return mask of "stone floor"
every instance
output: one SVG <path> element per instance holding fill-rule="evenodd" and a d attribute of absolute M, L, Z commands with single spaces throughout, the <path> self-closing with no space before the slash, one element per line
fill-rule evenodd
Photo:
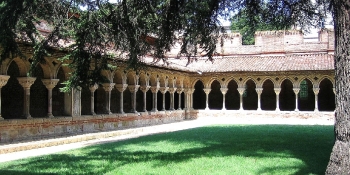
<path fill-rule="evenodd" d="M 0 146 L 0 162 L 4 162 L 14 160 L 36 156 L 47 154 L 50 154 L 67 150 L 74 149 L 96 144 L 100 144 L 133 138 L 135 138 L 156 133 L 169 132 L 216 124 L 279 124 L 302 125 L 334 125 L 334 118 L 325 117 L 311 118 L 301 118 L 297 116 L 289 118 L 267 117 L 246 117 L 201 117 L 195 120 L 188 120 L 175 123 L 128 129 L 115 131 L 95 133 L 68 137 L 64 138 L 52 139 L 22 143 L 5 145 Z"/>

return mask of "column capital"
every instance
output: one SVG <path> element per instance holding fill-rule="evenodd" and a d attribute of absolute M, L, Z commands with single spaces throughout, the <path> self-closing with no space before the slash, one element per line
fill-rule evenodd
<path fill-rule="evenodd" d="M 8 80 L 10 77 L 11 76 L 5 75 L 0 75 L 0 88 L 1 88 L 7 84 Z"/>
<path fill-rule="evenodd" d="M 257 88 L 255 89 L 257 93 L 257 94 L 261 94 L 263 90 L 263 88 Z"/>
<path fill-rule="evenodd" d="M 141 85 L 129 85 L 128 88 L 131 93 L 134 93 L 136 91 L 137 93 L 137 91 L 140 86 Z"/>
<path fill-rule="evenodd" d="M 115 84 L 115 88 L 120 92 L 126 91 L 124 90 L 126 89 L 128 85 L 126 84 Z"/>
<path fill-rule="evenodd" d="M 90 91 L 93 92 L 97 90 L 98 88 L 98 84 L 96 83 L 94 84 L 89 86 Z"/>
<path fill-rule="evenodd" d="M 30 88 L 33 83 L 34 85 L 34 83 L 36 79 L 36 77 L 19 77 L 17 78 L 19 82 L 23 88 L 28 89 Z"/>
<path fill-rule="evenodd" d="M 320 88 L 316 87 L 315 88 L 314 86 L 313 91 L 315 94 L 316 96 L 319 92 Z"/>
<path fill-rule="evenodd" d="M 277 96 L 278 95 L 279 95 L 281 91 L 281 88 L 274 88 L 274 90 Z"/>
<path fill-rule="evenodd" d="M 188 94 L 193 94 L 195 89 L 193 88 L 186 88 L 185 87 L 184 92 Z"/>
<path fill-rule="evenodd" d="M 227 94 L 228 88 L 220 88 L 220 89 L 223 95 L 224 94 L 225 96 L 226 92 Z"/>
<path fill-rule="evenodd" d="M 300 89 L 301 88 L 293 88 L 294 93 L 297 94 L 299 93 Z"/>
<path fill-rule="evenodd" d="M 177 88 L 176 91 L 179 95 L 180 94 L 183 92 L 183 88 Z"/>
<path fill-rule="evenodd" d="M 209 88 L 205 88 L 203 89 L 206 94 L 209 94 L 211 91 L 211 89 Z"/>
<path fill-rule="evenodd" d="M 177 88 L 173 87 L 175 88 L 169 88 L 168 90 L 170 94 L 174 94 L 175 93 Z"/>
<path fill-rule="evenodd" d="M 150 86 L 140 86 L 140 90 L 144 93 L 146 93 L 150 88 Z"/>
<path fill-rule="evenodd" d="M 159 86 L 151 86 L 150 88 L 152 93 L 157 93 L 159 89 Z"/>
<path fill-rule="evenodd" d="M 168 91 L 169 87 L 160 87 L 159 89 L 162 94 L 164 94 Z"/>
<path fill-rule="evenodd" d="M 242 87 L 241 87 L 237 88 L 237 89 L 241 96 L 243 94 L 246 89 Z"/>
<path fill-rule="evenodd" d="M 114 88 L 115 83 L 103 83 L 102 85 L 104 90 L 106 91 L 110 91 L 108 92 L 112 91 L 113 87 Z"/>
<path fill-rule="evenodd" d="M 47 89 L 52 89 L 56 86 L 59 81 L 59 79 L 42 79 L 43 84 L 45 85 Z"/>

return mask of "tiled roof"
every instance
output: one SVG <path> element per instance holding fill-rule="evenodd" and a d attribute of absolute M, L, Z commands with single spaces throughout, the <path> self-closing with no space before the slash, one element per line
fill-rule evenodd
<path fill-rule="evenodd" d="M 334 70 L 334 55 L 326 53 L 320 53 L 316 54 L 298 54 L 282 56 L 240 56 L 220 57 L 214 58 L 213 63 L 206 58 L 199 58 L 191 63 L 187 65 L 188 61 L 187 58 L 182 58 L 178 59 L 174 58 L 168 58 L 168 64 L 166 64 L 162 61 L 155 63 L 151 63 L 148 58 L 144 60 L 148 64 L 152 64 L 155 66 L 192 72 L 228 72 L 241 71 L 245 72 L 258 71 L 291 71 L 314 70 Z"/>

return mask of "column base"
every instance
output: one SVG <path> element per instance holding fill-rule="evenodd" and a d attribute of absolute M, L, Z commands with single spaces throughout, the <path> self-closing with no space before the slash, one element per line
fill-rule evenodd
<path fill-rule="evenodd" d="M 156 109 L 154 109 L 150 112 L 158 112 L 158 110 Z"/>
<path fill-rule="evenodd" d="M 0 114 L 0 120 L 4 120 L 4 119 Z"/>
<path fill-rule="evenodd" d="M 207 106 L 205 109 L 206 110 L 210 110 Z"/>
<path fill-rule="evenodd" d="M 280 109 L 276 109 L 275 111 L 280 111 Z"/>
<path fill-rule="evenodd" d="M 96 113 L 95 112 L 91 112 L 91 115 L 96 115 Z"/>
<path fill-rule="evenodd" d="M 27 119 L 31 119 L 34 118 L 30 116 L 32 115 L 28 115 L 26 116 L 23 117 Z"/>
<path fill-rule="evenodd" d="M 299 112 L 299 110 L 297 109 L 293 110 L 296 112 Z"/>
<path fill-rule="evenodd" d="M 319 112 L 319 110 L 317 109 L 315 109 L 314 112 Z"/>
<path fill-rule="evenodd" d="M 123 111 L 121 112 L 118 113 L 120 114 L 125 114 L 125 112 Z"/>
<path fill-rule="evenodd" d="M 47 117 L 50 118 L 54 118 L 53 114 L 51 113 L 49 113 Z"/>
<path fill-rule="evenodd" d="M 176 109 L 179 110 L 183 110 L 180 108 Z"/>

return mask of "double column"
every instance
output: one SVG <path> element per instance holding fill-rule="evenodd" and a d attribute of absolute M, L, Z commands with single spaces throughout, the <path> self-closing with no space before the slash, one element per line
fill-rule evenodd
<path fill-rule="evenodd" d="M 163 111 L 167 110 L 165 108 L 165 94 L 168 90 L 170 88 L 166 87 L 160 87 L 159 89 L 162 94 L 163 98 L 162 96 L 162 111 Z"/>
<path fill-rule="evenodd" d="M 315 97 L 315 107 L 314 111 L 317 112 L 319 111 L 318 106 L 318 96 L 320 88 L 317 87 L 313 88 L 313 89 Z"/>
<path fill-rule="evenodd" d="M 94 83 L 96 84 L 90 85 L 89 90 L 90 88 L 91 98 L 91 112 L 90 110 L 91 114 L 92 115 L 96 115 L 94 107 L 94 100 L 95 102 L 94 97 L 94 93 L 98 88 L 98 84 Z"/>
<path fill-rule="evenodd" d="M 279 102 L 279 95 L 281 91 L 281 88 L 274 88 L 274 89 L 276 96 L 276 107 L 275 111 L 280 111 Z"/>
<path fill-rule="evenodd" d="M 193 108 L 193 93 L 195 89 L 193 88 L 188 88 L 184 90 L 185 94 L 185 109 L 188 110 L 192 110 Z"/>
<path fill-rule="evenodd" d="M 168 90 L 170 94 L 170 110 L 173 110 L 171 111 L 175 110 L 174 107 L 174 93 L 175 93 L 177 88 L 173 87 L 174 88 L 169 88 Z"/>
<path fill-rule="evenodd" d="M 295 94 L 295 111 L 299 111 L 298 106 L 298 96 L 300 89 L 298 86 L 297 88 L 293 88 L 293 90 Z"/>
<path fill-rule="evenodd" d="M 177 88 L 176 91 L 178 94 L 178 98 L 179 96 L 178 101 L 178 109 L 176 110 L 182 110 L 181 107 L 181 95 L 183 91 L 183 89 L 181 88 Z"/>
<path fill-rule="evenodd" d="M 129 86 L 129 90 L 131 93 L 132 107 L 131 112 L 133 113 L 137 113 L 136 106 L 136 94 L 140 86 L 138 85 L 129 85 L 128 88 Z"/>
<path fill-rule="evenodd" d="M 228 88 L 220 88 L 221 91 L 223 95 L 223 105 L 222 110 L 226 110 L 225 103 L 225 97 L 228 90 Z"/>
<path fill-rule="evenodd" d="M 120 114 L 124 114 L 123 105 L 124 102 L 123 97 L 123 93 L 126 89 L 128 85 L 126 84 L 117 84 L 115 85 L 116 89 L 120 92 L 120 108 L 119 112 Z"/>
<path fill-rule="evenodd" d="M 263 89 L 264 88 L 257 88 L 254 90 L 256 90 L 258 97 L 258 106 L 257 110 L 259 111 L 263 110 L 261 108 L 261 96 Z"/>
<path fill-rule="evenodd" d="M 114 87 L 115 83 L 103 83 L 102 86 L 103 84 L 103 89 L 104 89 L 106 94 L 105 101 L 106 106 L 105 107 L 105 112 L 108 114 L 112 114 L 111 110 L 110 109 L 111 92 Z"/>
<path fill-rule="evenodd" d="M 43 84 L 45 85 L 48 90 L 48 112 L 47 116 L 50 118 L 54 117 L 52 113 L 52 89 L 56 86 L 59 81 L 59 79 L 42 79 Z"/>
<path fill-rule="evenodd" d="M 209 110 L 209 103 L 208 105 L 209 98 L 209 94 L 211 90 L 210 88 L 207 88 L 203 89 L 206 95 L 206 106 L 205 110 Z"/>
<path fill-rule="evenodd" d="M 33 83 L 34 85 L 34 81 L 37 79 L 34 77 L 19 77 L 17 78 L 19 83 L 23 87 L 24 91 L 23 112 L 24 118 L 25 118 L 29 119 L 32 118 L 30 114 L 30 88 Z"/>
<path fill-rule="evenodd" d="M 143 103 L 144 107 L 143 105 L 143 111 L 146 112 L 147 112 L 147 108 L 146 110 L 147 106 L 146 104 L 147 102 L 147 98 L 146 100 L 147 96 L 147 92 L 150 88 L 150 86 L 141 86 L 140 89 L 143 93 Z"/>
<path fill-rule="evenodd" d="M 152 99 L 153 105 L 152 113 L 153 112 L 157 112 L 158 111 L 157 108 L 157 95 L 159 88 L 159 86 L 152 86 L 151 89 L 153 96 L 153 101 Z"/>
<path fill-rule="evenodd" d="M 241 87 L 237 88 L 237 89 L 240 95 L 240 109 L 238 110 L 243 111 L 244 110 L 243 107 L 243 95 L 245 91 L 245 88 L 244 87 Z"/>

